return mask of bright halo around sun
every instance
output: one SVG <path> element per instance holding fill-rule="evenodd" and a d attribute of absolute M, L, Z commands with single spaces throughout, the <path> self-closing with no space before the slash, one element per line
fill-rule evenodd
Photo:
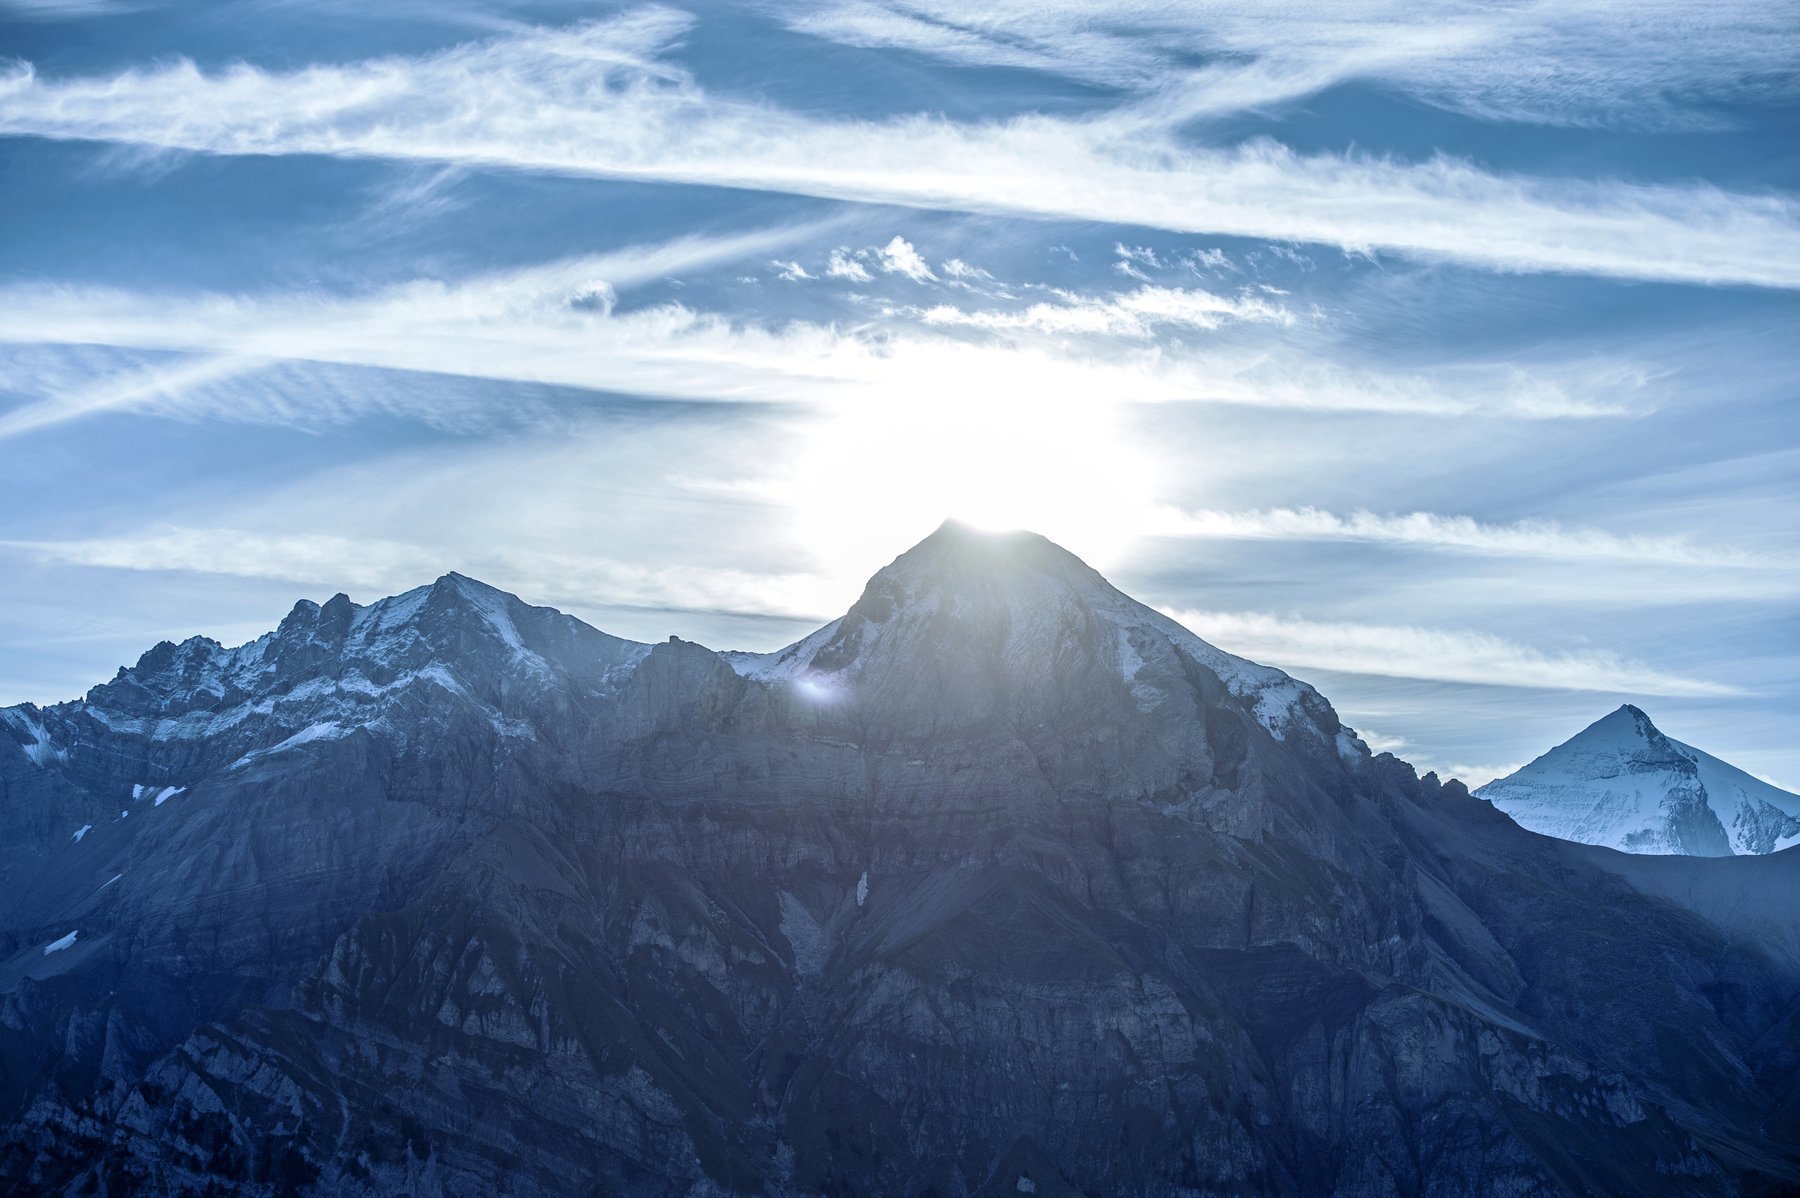
<path fill-rule="evenodd" d="M 806 542 L 830 564 L 863 571 L 871 554 L 890 554 L 950 517 L 992 531 L 1026 529 L 1046 535 L 1100 568 L 1116 563 L 1148 525 L 1156 491 L 1152 456 L 1129 441 L 1120 403 L 1003 383 L 976 393 L 965 384 L 933 393 L 927 388 L 872 403 L 866 397 L 821 411 L 806 429 L 796 458 L 780 489 Z"/>

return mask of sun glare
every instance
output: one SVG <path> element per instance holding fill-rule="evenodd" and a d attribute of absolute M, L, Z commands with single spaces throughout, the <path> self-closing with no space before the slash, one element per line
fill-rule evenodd
<path fill-rule="evenodd" d="M 848 404 L 826 412 L 808 430 L 783 490 L 805 539 L 832 565 L 864 570 L 869 552 L 888 553 L 949 517 L 989 530 L 1030 529 L 1052 538 L 1101 568 L 1119 559 L 1147 523 L 1156 490 L 1152 458 L 1126 437 L 1120 405 L 1103 400 L 1059 394 L 1034 394 L 1014 381 L 973 395 L 965 379 L 954 389 Z"/>

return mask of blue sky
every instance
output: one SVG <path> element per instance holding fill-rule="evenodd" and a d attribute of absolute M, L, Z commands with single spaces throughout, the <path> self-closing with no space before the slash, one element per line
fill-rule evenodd
<path fill-rule="evenodd" d="M 0 702 L 71 698 L 156 641 L 203 633 L 234 644 L 272 626 L 298 596 L 373 599 L 457 569 L 627 636 L 772 649 L 842 611 L 867 575 L 950 516 L 1044 531 L 1219 645 L 1313 680 L 1373 745 L 1480 783 L 1632 700 L 1674 735 L 1790 787 L 1800 786 L 1800 435 L 1795 379 L 1800 349 L 1800 10 L 1794 3 L 1069 3 L 807 0 L 681 5 L 3 0 L 0 40 Z"/>

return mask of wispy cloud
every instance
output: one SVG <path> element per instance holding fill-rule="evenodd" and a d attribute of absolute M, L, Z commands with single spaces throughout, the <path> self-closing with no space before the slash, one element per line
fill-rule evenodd
<path fill-rule="evenodd" d="M 1671 696 L 1726 697 L 1744 693 L 1735 686 L 1670 673 L 1605 651 L 1547 652 L 1483 633 L 1407 626 L 1314 621 L 1265 614 L 1164 609 L 1165 613 L 1220 647 L 1255 660 L 1301 670 L 1310 668 L 1391 677 L 1528 688 Z"/>
<path fill-rule="evenodd" d="M 0 132 L 231 154 L 310 153 L 497 166 L 571 174 L 731 186 L 909 206 L 1095 220 L 1388 251 L 1509 271 L 1554 271 L 1697 282 L 1800 287 L 1800 205 L 1784 196 L 1735 194 L 1711 188 L 1501 175 L 1449 157 L 1412 163 L 1355 155 L 1299 154 L 1267 140 L 1224 149 L 1189 146 L 1175 132 L 1184 115 L 1132 107 L 1081 120 L 1040 115 L 973 124 L 920 116 L 867 122 L 815 117 L 761 103 L 710 96 L 689 74 L 659 56 L 688 26 L 688 17 L 665 10 L 640 10 L 609 22 L 529 32 L 425 56 L 272 73 L 245 66 L 210 75 L 187 63 L 99 78 L 47 80 L 21 65 L 0 81 Z"/>
<path fill-rule="evenodd" d="M 1354 730 L 1374 754 L 1389 753 L 1408 761 L 1420 772 L 1432 771 L 1445 779 L 1454 778 L 1460 780 L 1472 790 L 1520 768 L 1523 762 L 1496 765 L 1442 764 L 1419 752 L 1421 747 L 1405 737 L 1388 735 L 1365 727 L 1359 727 Z"/>
<path fill-rule="evenodd" d="M 36 20 L 65 20 L 116 14 L 146 6 L 129 0 L 0 0 L 0 15 L 10 15 Z"/>
<path fill-rule="evenodd" d="M 460 280 L 410 282 L 365 295 L 170 296 L 32 284 L 0 287 L 0 343 L 60 342 L 179 352 L 239 362 L 284 359 L 538 383 L 680 400 L 834 404 L 928 392 L 984 394 L 998 378 L 1025 394 L 1105 396 L 1109 402 L 1201 402 L 1311 410 L 1545 418 L 1590 417 L 1632 411 L 1645 379 L 1630 370 L 1550 363 L 1529 371 L 1511 363 L 1389 373 L 1313 358 L 1299 348 L 1278 356 L 1236 347 L 1141 345 L 1144 331 L 1159 323 L 1206 328 L 1229 319 L 1285 322 L 1285 313 L 1260 299 L 1224 299 L 1205 292 L 1147 287 L 1120 295 L 1066 295 L 1062 303 L 1025 308 L 895 310 L 889 323 L 850 326 L 792 321 L 769 327 L 672 304 L 618 311 L 619 292 L 673 270 L 767 251 L 796 234 L 789 231 L 672 243 Z M 235 418 L 232 399 L 211 375 L 232 369 L 216 364 L 169 367 L 52 397 L 15 412 L 0 436 L 94 412 L 131 407 L 197 416 L 213 396 L 218 417 Z M 951 325 L 993 335 L 971 339 L 938 331 Z M 258 420 L 279 408 L 254 406 Z"/>
<path fill-rule="evenodd" d="M 824 621 L 820 601 L 828 592 L 817 576 L 802 574 L 763 574 L 742 570 L 614 561 L 600 555 L 560 553 L 498 545 L 478 549 L 331 534 L 299 534 L 212 527 L 165 526 L 129 536 L 58 541 L 3 541 L 0 549 L 66 564 L 136 571 L 174 571 L 286 581 L 308 586 L 352 589 L 364 600 L 406 590 L 443 574 L 451 561 L 481 577 L 502 579 L 537 601 L 576 606 L 597 604 L 673 610 L 718 610 Z"/>
<path fill-rule="evenodd" d="M 996 278 L 985 269 L 973 266 L 959 258 L 950 258 L 940 264 L 940 268 L 947 277 L 958 280 L 974 279 L 991 282 Z"/>
<path fill-rule="evenodd" d="M 192 395 L 222 382 L 239 380 L 267 365 L 263 360 L 232 355 L 209 356 L 172 363 L 130 368 L 0 413 L 0 440 L 106 411 L 163 409 L 187 403 Z"/>
<path fill-rule="evenodd" d="M 1145 285 L 1126 293 L 1111 295 L 1078 294 L 1066 291 L 1058 292 L 1059 303 L 1035 303 L 1021 309 L 966 309 L 946 304 L 919 310 L 919 318 L 928 325 L 978 328 L 989 331 L 1027 331 L 1052 335 L 1081 334 L 1115 336 L 1142 339 L 1151 337 L 1160 326 L 1215 329 L 1228 321 L 1251 321 L 1291 325 L 1295 319 L 1290 311 L 1253 296 L 1224 297 L 1206 291 Z"/>
<path fill-rule="evenodd" d="M 867 268 L 858 259 L 858 255 L 847 248 L 840 248 L 831 251 L 825 273 L 828 277 L 841 278 L 852 282 L 863 283 L 872 281 L 873 277 Z"/>
<path fill-rule="evenodd" d="M 1469 5 L 1437 0 L 1401 6 L 1386 0 L 1254 0 L 1196 5 L 1157 0 L 1099 10 L 1078 0 L 998 0 L 975 9 L 945 0 L 792 0 L 784 7 L 793 29 L 858 47 L 906 49 L 965 66 L 1015 66 L 1158 95 L 1158 105 L 1199 117 L 1279 106 L 1352 80 L 1377 82 L 1409 92 L 1424 101 L 1488 119 L 1570 124 L 1681 127 L 1722 123 L 1717 105 L 1756 95 L 1793 95 L 1794 82 L 1788 67 L 1800 51 L 1791 5 L 1728 0 L 1700 8 L 1668 0 L 1629 5 L 1593 0 Z"/>
<path fill-rule="evenodd" d="M 1470 790 L 1475 790 L 1498 778 L 1510 775 L 1525 765 L 1524 760 L 1499 764 L 1451 764 L 1443 767 L 1438 771 L 1442 777 L 1460 779 Z"/>
<path fill-rule="evenodd" d="M 1593 528 L 1569 527 L 1554 521 L 1536 520 L 1505 524 L 1485 523 L 1463 516 L 1423 512 L 1379 514 L 1361 510 L 1342 515 L 1307 507 L 1236 511 L 1201 510 L 1189 512 L 1167 510 L 1156 532 L 1167 535 L 1266 540 L 1347 541 L 1453 549 L 1493 555 L 1577 560 L 1655 563 L 1691 566 L 1800 571 L 1800 559 L 1738 550 L 1728 546 L 1698 543 L 1686 537 L 1621 535 Z"/>

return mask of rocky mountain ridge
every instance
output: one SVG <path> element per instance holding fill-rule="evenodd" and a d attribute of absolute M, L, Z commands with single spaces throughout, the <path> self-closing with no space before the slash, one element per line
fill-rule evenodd
<path fill-rule="evenodd" d="M 1799 853 L 1745 862 L 1631 858 L 1530 835 L 1460 788 L 1366 749 L 1309 686 L 1213 649 L 1039 537 L 985 535 L 949 526 L 879 573 L 846 616 L 777 655 L 722 654 L 684 641 L 635 646 L 454 576 L 378 605 L 301 604 L 277 632 L 247 647 L 163 646 L 82 703 L 9 711 L 0 745 L 0 1112 L 0 1180 L 23 1192 L 318 1194 L 1154 1194 L 1773 1193 L 1800 1183 L 1800 918 L 1772 899 L 1800 883 Z"/>

